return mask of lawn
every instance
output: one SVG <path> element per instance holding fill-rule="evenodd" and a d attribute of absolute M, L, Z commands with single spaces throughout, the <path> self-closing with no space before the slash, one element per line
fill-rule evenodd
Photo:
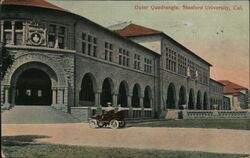
<path fill-rule="evenodd" d="M 5 155 L 7 158 L 11 157 L 14 158 L 242 158 L 247 157 L 247 155 L 237 154 L 223 154 L 213 153 L 201 152 L 179 151 L 155 150 L 136 149 L 120 148 L 111 148 L 97 147 L 75 146 L 58 145 L 44 144 L 38 144 L 40 145 L 35 144 L 31 145 L 19 146 L 7 146 L 9 147 L 4 146 L 3 149 Z"/>
<path fill-rule="evenodd" d="M 208 128 L 227 129 L 247 130 L 250 130 L 250 119 L 184 119 L 180 120 L 160 120 L 148 122 L 135 122 L 131 123 L 131 126 L 136 127 L 176 127 L 195 128 Z"/>

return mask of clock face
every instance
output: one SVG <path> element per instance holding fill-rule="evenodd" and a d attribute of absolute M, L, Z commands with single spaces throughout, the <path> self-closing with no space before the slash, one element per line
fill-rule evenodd
<path fill-rule="evenodd" d="M 39 45 L 41 41 L 41 35 L 38 33 L 36 32 L 31 34 L 31 39 L 32 43 L 37 44 Z"/>

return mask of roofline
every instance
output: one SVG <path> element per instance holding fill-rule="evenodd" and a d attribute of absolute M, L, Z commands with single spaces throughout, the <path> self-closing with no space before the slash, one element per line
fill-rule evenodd
<path fill-rule="evenodd" d="M 137 37 L 146 36 L 157 35 L 161 35 L 169 39 L 179 46 L 183 49 L 185 50 L 192 55 L 206 63 L 207 65 L 212 66 L 214 66 L 208 62 L 204 59 L 199 56 L 184 46 L 169 36 L 163 32 L 158 32 L 160 33 L 154 33 L 146 35 L 142 35 L 128 36 L 124 36 L 127 37 Z"/>
<path fill-rule="evenodd" d="M 219 81 L 214 80 L 214 79 L 211 78 L 209 79 L 221 85 L 226 86 L 224 84 L 219 82 Z"/>
<path fill-rule="evenodd" d="M 159 56 L 161 55 L 157 53 L 133 41 L 120 35 L 119 34 L 114 32 L 115 31 L 110 30 L 107 28 L 90 20 L 87 18 L 82 16 L 75 13 L 73 13 L 69 11 L 68 13 L 67 10 L 63 11 L 64 10 L 58 10 L 50 8 L 34 6 L 22 5 L 4 5 L 7 6 L 11 6 L 28 7 L 35 7 L 39 8 L 52 10 L 62 12 L 66 14 L 67 14 L 77 17 L 75 18 L 83 19 L 88 22 L 99 27 L 105 31 L 112 34 L 113 35 L 121 39 L 126 41 L 127 42 L 147 51 L 152 53 L 154 55 Z"/>

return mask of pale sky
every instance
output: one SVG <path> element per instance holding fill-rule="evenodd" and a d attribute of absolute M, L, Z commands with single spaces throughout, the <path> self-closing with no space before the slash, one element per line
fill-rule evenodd
<path fill-rule="evenodd" d="M 131 21 L 136 24 L 143 25 L 147 27 L 162 31 L 204 59 L 213 65 L 211 68 L 211 77 L 216 80 L 229 80 L 249 88 L 249 1 L 207 1 L 203 2 L 197 1 L 143 1 L 70 1 L 48 0 L 51 2 L 74 13 L 81 15 L 105 27 L 118 23 L 126 21 Z M 165 9 L 157 10 L 153 10 L 152 6 L 163 6 L 176 6 L 180 9 L 172 11 Z M 211 10 L 206 9 L 207 6 L 212 7 L 220 7 L 230 9 L 230 10 Z M 183 5 L 194 7 L 203 7 L 203 10 L 194 9 L 188 10 L 183 8 Z M 136 9 L 136 6 L 142 6 L 142 5 L 147 7 L 147 9 Z"/>

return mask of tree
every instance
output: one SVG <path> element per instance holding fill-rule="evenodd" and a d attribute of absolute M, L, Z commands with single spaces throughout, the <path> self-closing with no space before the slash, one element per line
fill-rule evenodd
<path fill-rule="evenodd" d="M 14 61 L 14 59 L 12 55 L 10 55 L 8 50 L 6 49 L 5 44 L 1 43 L 0 44 L 0 58 L 1 56 L 0 61 L 0 80 L 2 80 L 6 73 L 8 69 L 9 68 L 10 68 Z"/>

